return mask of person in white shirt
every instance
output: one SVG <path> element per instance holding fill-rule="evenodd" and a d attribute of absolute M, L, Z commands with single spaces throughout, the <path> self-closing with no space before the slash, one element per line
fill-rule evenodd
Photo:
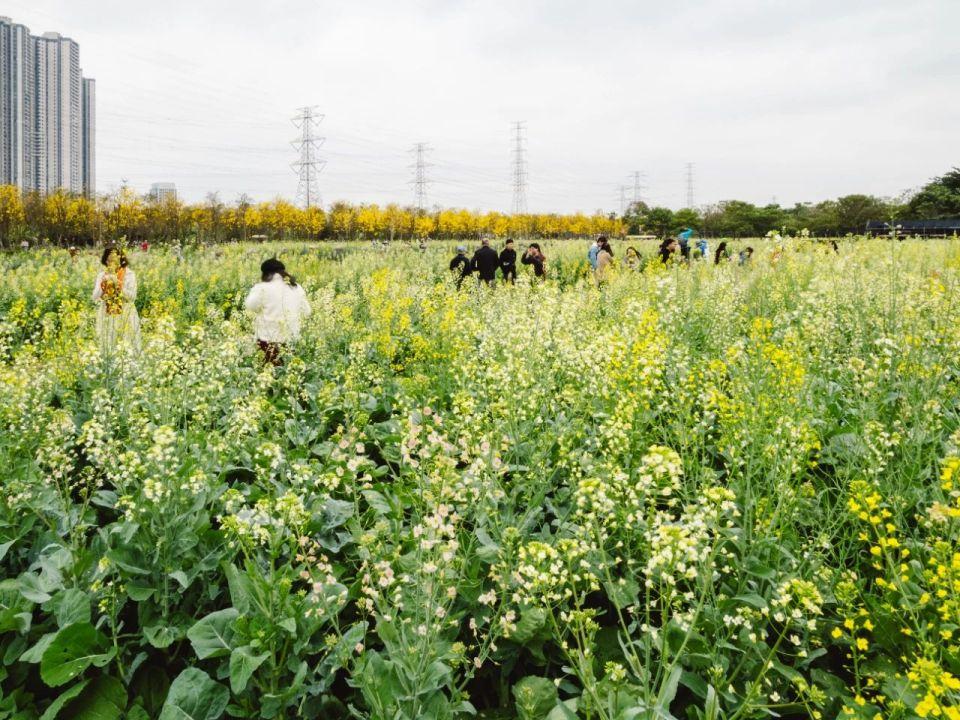
<path fill-rule="evenodd" d="M 118 344 L 122 343 L 138 351 L 140 344 L 140 321 L 135 305 L 137 293 L 137 281 L 133 270 L 129 268 L 126 256 L 122 250 L 113 246 L 107 246 L 100 260 L 105 269 L 97 275 L 91 298 L 98 307 L 96 326 L 102 355 L 106 357 L 112 355 Z"/>
<path fill-rule="evenodd" d="M 245 302 L 245 309 L 254 316 L 254 329 L 257 342 L 266 362 L 276 365 L 282 365 L 281 351 L 285 345 L 299 338 L 302 319 L 310 315 L 311 309 L 304 290 L 286 271 L 284 264 L 274 257 L 263 262 L 261 266 L 262 280 L 252 288 Z"/>

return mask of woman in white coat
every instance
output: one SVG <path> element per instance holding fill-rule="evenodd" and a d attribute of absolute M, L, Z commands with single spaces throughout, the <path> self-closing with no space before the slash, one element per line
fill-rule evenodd
<path fill-rule="evenodd" d="M 120 343 L 137 350 L 140 345 L 140 321 L 135 305 L 137 290 L 137 279 L 122 250 L 109 245 L 103 252 L 101 259 L 104 270 L 99 273 L 93 289 L 92 298 L 98 306 L 96 325 L 102 355 L 110 356 Z"/>
<path fill-rule="evenodd" d="M 284 264 L 274 257 L 263 262 L 261 266 L 262 279 L 251 290 L 245 302 L 245 309 L 254 316 L 254 329 L 257 342 L 266 363 L 282 365 L 282 351 L 285 345 L 299 338 L 302 319 L 310 315 L 311 309 L 304 290 L 286 271 Z"/>

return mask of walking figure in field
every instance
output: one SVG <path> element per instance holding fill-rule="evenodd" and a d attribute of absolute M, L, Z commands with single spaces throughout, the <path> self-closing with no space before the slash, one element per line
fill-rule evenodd
<path fill-rule="evenodd" d="M 456 248 L 457 254 L 451 261 L 449 265 L 449 269 L 452 275 L 454 275 L 457 289 L 460 289 L 464 281 L 472 272 L 472 267 L 470 259 L 466 256 L 467 248 L 461 245 Z"/>
<path fill-rule="evenodd" d="M 311 307 L 302 286 L 298 285 L 295 279 L 286 272 L 284 264 L 275 257 L 263 262 L 261 266 L 262 280 L 252 288 L 245 301 L 245 309 L 254 316 L 254 329 L 258 346 L 263 355 L 264 362 L 275 366 L 282 365 L 282 352 L 287 344 L 299 339 L 302 319 L 311 314 Z"/>
<path fill-rule="evenodd" d="M 508 282 L 514 285 L 516 278 L 516 265 L 517 255 L 512 238 L 508 238 L 505 243 L 505 247 L 501 252 L 499 256 L 499 263 L 504 282 Z"/>
<path fill-rule="evenodd" d="M 522 264 L 533 266 L 535 278 L 542 279 L 546 278 L 546 257 L 543 253 L 538 243 L 531 243 L 526 250 L 521 260 Z"/>
<path fill-rule="evenodd" d="M 140 321 L 135 305 L 137 290 L 136 276 L 128 264 L 127 259 L 123 251 L 113 246 L 107 246 L 101 257 L 101 263 L 104 267 L 97 277 L 93 290 L 92 299 L 98 306 L 96 328 L 102 355 L 107 356 L 111 355 L 120 343 L 139 350 L 140 336 Z"/>
<path fill-rule="evenodd" d="M 476 250 L 471 262 L 471 268 L 473 272 L 477 273 L 481 282 L 485 283 L 489 286 L 493 285 L 499 265 L 499 258 L 497 252 L 491 247 L 489 238 L 483 238 L 481 242 L 481 247 Z"/>

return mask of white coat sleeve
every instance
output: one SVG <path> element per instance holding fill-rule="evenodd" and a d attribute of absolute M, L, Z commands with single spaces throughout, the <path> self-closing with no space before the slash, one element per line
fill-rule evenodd
<path fill-rule="evenodd" d="M 101 301 L 102 295 L 101 281 L 102 281 L 104 273 L 100 272 L 96 278 L 92 294 L 92 298 L 93 302 L 98 303 Z"/>
<path fill-rule="evenodd" d="M 245 301 L 244 306 L 247 311 L 254 314 L 263 308 L 263 299 L 261 289 L 259 285 L 255 285 L 249 293 Z"/>

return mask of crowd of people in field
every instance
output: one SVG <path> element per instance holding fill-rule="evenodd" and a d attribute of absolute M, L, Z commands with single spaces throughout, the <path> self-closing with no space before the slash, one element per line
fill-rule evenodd
<path fill-rule="evenodd" d="M 261 263 L 261 277 L 247 296 L 243 307 L 253 318 L 255 338 L 265 363 L 281 365 L 285 346 L 299 338 L 302 320 L 312 312 L 304 290 L 287 271 L 283 263 L 275 257 Z M 96 326 L 102 354 L 109 356 L 120 343 L 136 349 L 140 344 L 140 323 L 136 308 L 137 279 L 122 248 L 110 246 L 105 249 L 101 257 L 102 270 L 96 279 L 91 297 L 97 306 Z M 472 275 L 482 284 L 495 285 L 499 275 L 503 283 L 515 284 L 518 274 L 518 255 L 513 238 L 508 238 L 499 253 L 485 237 L 478 249 L 469 258 L 465 245 L 458 246 L 449 267 L 453 282 L 459 290 Z M 701 238 L 692 244 L 692 229 L 661 242 L 653 261 L 667 265 L 710 260 L 708 240 Z M 614 251 L 608 238 L 600 235 L 588 248 L 586 256 L 597 286 L 603 285 L 614 264 Z M 528 244 L 519 259 L 519 264 L 529 266 L 535 280 L 542 280 L 548 276 L 547 258 L 538 242 Z M 644 259 L 634 246 L 625 249 L 623 265 L 628 271 L 641 271 L 645 266 Z M 711 259 L 715 265 L 735 261 L 723 240 L 718 245 Z M 735 257 L 739 266 L 751 262 L 753 248 L 748 246 Z M 70 248 L 71 257 L 76 258 L 76 248 Z M 140 249 L 145 251 L 150 247 L 145 244 Z"/>
<path fill-rule="evenodd" d="M 461 245 L 456 248 L 456 254 L 449 264 L 449 269 L 459 290 L 470 276 L 476 276 L 478 282 L 493 285 L 497 279 L 498 271 L 504 283 L 515 283 L 517 276 L 517 253 L 513 239 L 508 237 L 499 253 L 492 247 L 488 238 L 483 238 L 479 248 L 470 257 L 466 246 Z M 709 258 L 709 245 L 707 239 L 701 238 L 691 248 L 692 230 L 688 229 L 674 237 L 665 239 L 659 246 L 656 257 L 664 266 L 676 262 L 688 263 Z M 614 264 L 614 251 L 607 236 L 599 236 L 589 247 L 586 255 L 597 286 L 602 285 Z M 547 276 L 547 259 L 540 245 L 534 242 L 526 247 L 520 259 L 521 264 L 531 266 L 535 278 L 542 279 Z M 623 265 L 630 271 L 641 271 L 644 266 L 643 257 L 635 247 L 630 246 L 625 249 Z M 713 257 L 714 264 L 733 261 L 726 242 L 721 240 Z M 748 265 L 754 252 L 752 247 L 748 247 L 737 254 L 737 264 Z"/>

